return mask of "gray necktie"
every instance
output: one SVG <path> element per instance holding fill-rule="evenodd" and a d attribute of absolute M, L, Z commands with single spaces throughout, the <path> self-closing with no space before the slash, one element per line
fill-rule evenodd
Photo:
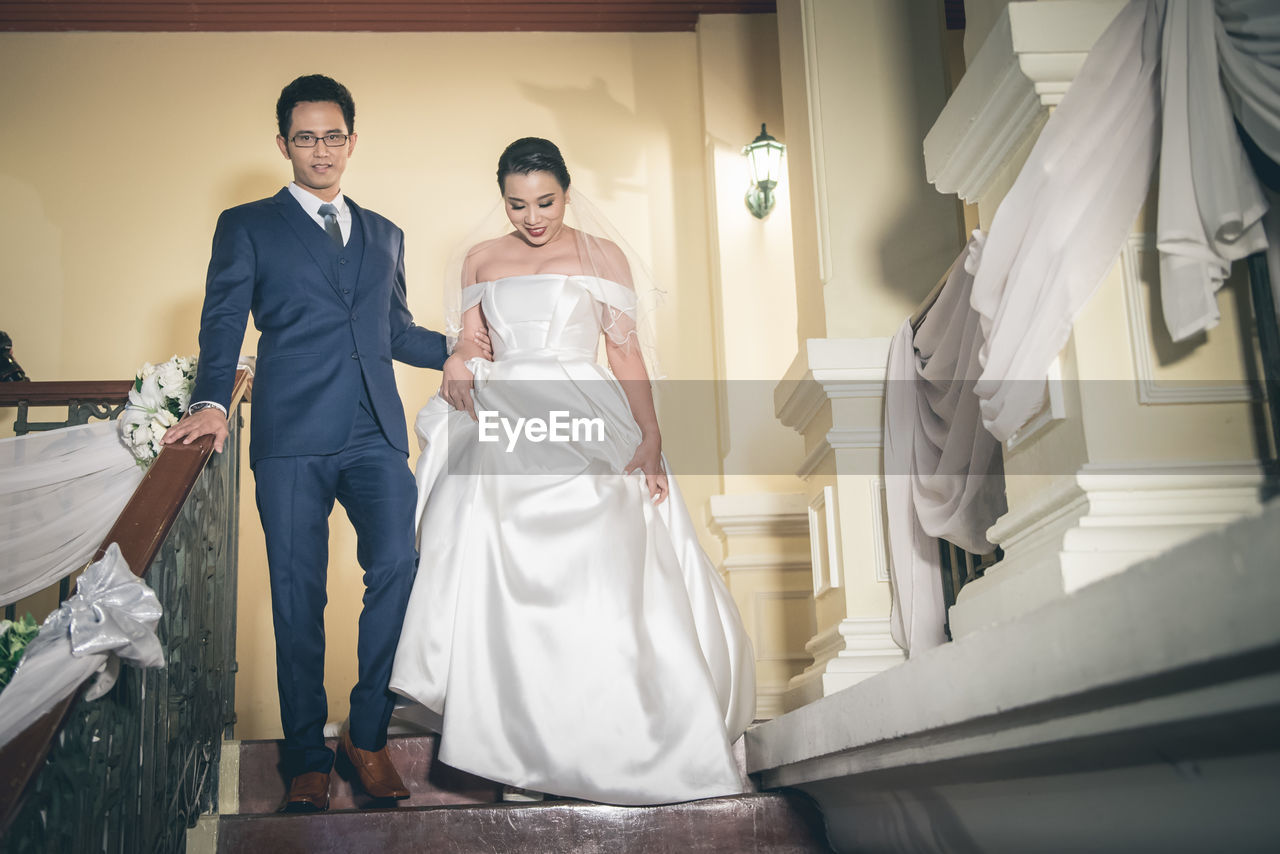
<path fill-rule="evenodd" d="M 344 241 L 337 217 L 337 209 L 332 203 L 324 203 L 319 208 L 319 212 L 323 219 L 324 228 L 326 232 L 339 248 L 345 247 Z"/>

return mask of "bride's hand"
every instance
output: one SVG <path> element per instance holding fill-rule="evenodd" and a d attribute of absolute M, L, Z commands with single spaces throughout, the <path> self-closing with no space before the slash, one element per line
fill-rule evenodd
<path fill-rule="evenodd" d="M 660 504 L 667 499 L 668 491 L 668 479 L 662 464 L 661 449 L 661 439 L 654 437 L 645 437 L 641 442 L 631 460 L 623 470 L 626 475 L 638 470 L 644 472 L 649 493 L 654 504 Z"/>
<path fill-rule="evenodd" d="M 446 360 L 443 367 L 443 376 L 440 393 L 447 402 L 457 410 L 467 412 L 473 420 L 477 420 L 472 396 L 474 373 L 466 367 L 466 360 L 456 352 Z"/>

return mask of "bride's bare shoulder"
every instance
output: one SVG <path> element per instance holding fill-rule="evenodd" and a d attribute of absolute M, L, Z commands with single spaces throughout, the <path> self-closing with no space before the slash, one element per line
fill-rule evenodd
<path fill-rule="evenodd" d="M 509 235 L 504 235 L 477 243 L 468 249 L 463 263 L 465 283 L 469 284 L 488 280 L 493 277 L 487 275 L 491 270 L 494 264 L 501 261 L 508 253 Z"/>
<path fill-rule="evenodd" d="M 605 278 L 629 287 L 633 287 L 631 271 L 625 252 L 617 243 L 607 238 L 594 235 L 587 235 L 586 241 L 596 246 L 599 251 L 590 253 L 594 258 L 596 268 L 595 273 Z"/>
<path fill-rule="evenodd" d="M 474 245 L 467 251 L 466 255 L 467 261 L 481 261 L 502 251 L 502 247 L 507 240 L 507 235 L 489 239 L 478 243 Z"/>

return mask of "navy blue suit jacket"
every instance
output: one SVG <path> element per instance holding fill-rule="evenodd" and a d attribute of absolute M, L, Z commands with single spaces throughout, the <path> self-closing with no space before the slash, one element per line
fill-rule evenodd
<path fill-rule="evenodd" d="M 229 404 L 240 347 L 250 311 L 260 335 L 252 399 L 250 459 L 337 453 L 348 440 L 364 382 L 388 444 L 407 454 L 408 444 L 403 407 L 395 385 L 392 358 L 419 367 L 441 369 L 447 354 L 443 335 L 414 325 L 406 303 L 402 231 L 387 219 L 346 200 L 364 233 L 363 257 L 346 261 L 359 267 L 352 293 L 344 294 L 329 237 L 284 188 L 275 196 L 223 211 L 215 231 L 201 320 L 197 377 L 191 399 Z"/>

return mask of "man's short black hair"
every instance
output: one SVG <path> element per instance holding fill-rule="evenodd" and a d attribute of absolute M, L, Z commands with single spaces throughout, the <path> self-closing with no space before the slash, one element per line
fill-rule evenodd
<path fill-rule="evenodd" d="M 277 102 L 276 109 L 279 135 L 287 139 L 290 134 L 290 127 L 293 109 L 301 102 L 332 102 L 337 104 L 342 111 L 347 127 L 347 133 L 354 133 L 355 108 L 353 99 L 347 88 L 328 76 L 317 74 L 300 76 L 284 87 Z"/>

